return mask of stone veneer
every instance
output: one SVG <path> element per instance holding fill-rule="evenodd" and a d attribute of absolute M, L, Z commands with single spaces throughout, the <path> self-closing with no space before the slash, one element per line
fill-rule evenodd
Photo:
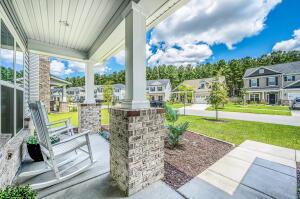
<path fill-rule="evenodd" d="M 49 113 L 50 109 L 50 62 L 47 56 L 39 56 L 39 100 L 44 103 Z"/>
<path fill-rule="evenodd" d="M 69 111 L 68 106 L 68 102 L 59 102 L 59 112 L 68 112 Z"/>
<path fill-rule="evenodd" d="M 128 196 L 139 191 L 145 187 L 164 177 L 164 138 L 166 130 L 164 123 L 164 109 L 159 108 L 154 110 L 154 108 L 138 110 L 129 110 L 118 108 L 110 108 L 110 172 L 112 177 L 116 182 L 121 190 L 123 190 Z"/>
<path fill-rule="evenodd" d="M 14 178 L 20 166 L 22 161 L 25 157 L 27 149 L 26 143 L 24 143 L 25 138 L 30 134 L 30 130 L 23 130 L 15 136 L 10 139 L 7 143 L 2 146 L 0 146 L 0 188 L 3 188 L 4 186 L 11 185 Z"/>
<path fill-rule="evenodd" d="M 79 132 L 81 132 L 84 130 L 91 130 L 92 133 L 96 133 L 100 131 L 101 127 L 101 105 L 100 103 L 96 103 L 88 104 L 83 103 L 78 105 L 78 112 Z"/>

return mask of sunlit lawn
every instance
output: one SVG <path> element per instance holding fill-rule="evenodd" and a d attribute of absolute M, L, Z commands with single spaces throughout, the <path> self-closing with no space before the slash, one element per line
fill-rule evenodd
<path fill-rule="evenodd" d="M 50 122 L 53 121 L 64 119 L 71 117 L 71 120 L 74 127 L 78 127 L 78 112 L 70 112 L 66 113 L 51 113 L 48 115 L 49 117 Z M 108 109 L 102 109 L 101 112 L 101 124 L 104 125 L 108 125 L 109 123 L 109 116 Z"/>
<path fill-rule="evenodd" d="M 223 107 L 218 110 L 222 111 L 229 112 L 234 112 L 253 113 L 262 114 L 281 115 L 291 115 L 291 112 L 288 106 L 283 106 L 277 105 L 271 106 L 273 105 L 255 104 L 248 104 L 244 106 L 240 104 L 237 104 L 229 103 L 224 105 L 224 109 Z M 209 107 L 205 110 L 213 110 L 213 108 L 211 107 Z"/>
<path fill-rule="evenodd" d="M 181 116 L 178 121 L 179 122 L 187 121 L 190 122 L 189 130 L 203 134 L 233 143 L 237 145 L 241 144 L 244 140 L 252 140 L 284 147 L 293 148 L 300 150 L 300 127 L 291 126 L 274 124 L 255 122 L 243 121 L 237 120 L 221 119 L 225 122 L 215 122 L 212 117 L 208 119 L 204 117 L 196 116 Z"/>

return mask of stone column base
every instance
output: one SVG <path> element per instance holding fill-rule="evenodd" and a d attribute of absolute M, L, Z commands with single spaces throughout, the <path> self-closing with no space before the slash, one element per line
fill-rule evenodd
<path fill-rule="evenodd" d="M 127 196 L 128 196 L 141 190 L 145 187 L 164 177 L 164 138 L 166 129 L 164 126 L 164 109 L 159 108 L 157 109 L 152 108 L 137 110 L 133 110 L 118 108 L 110 108 L 110 172 L 112 177 L 116 182 L 121 190 L 125 192 Z"/>
<path fill-rule="evenodd" d="M 69 112 L 68 107 L 68 102 L 59 102 L 59 112 Z"/>
<path fill-rule="evenodd" d="M 99 103 L 94 103 L 88 104 L 84 103 L 78 105 L 78 112 L 79 132 L 81 132 L 84 130 L 89 130 L 93 133 L 96 133 L 100 131 L 101 127 L 101 104 Z"/>

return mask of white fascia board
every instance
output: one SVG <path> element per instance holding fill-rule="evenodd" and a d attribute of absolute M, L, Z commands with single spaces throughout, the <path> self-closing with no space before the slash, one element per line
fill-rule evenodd
<path fill-rule="evenodd" d="M 77 61 L 86 61 L 88 58 L 87 53 L 83 51 L 76 50 L 74 49 L 61 47 L 45 43 L 35 40 L 29 39 L 28 42 L 28 48 L 29 52 L 30 52 L 43 55 L 56 57 L 64 59 L 72 60 Z"/>
<path fill-rule="evenodd" d="M 114 55 L 119 51 L 125 46 L 125 28 L 124 13 L 128 7 L 131 1 L 124 1 L 108 23 L 102 32 L 101 32 L 91 48 L 88 53 L 88 58 L 97 62 L 102 62 Z M 161 8 L 157 9 L 151 13 L 146 13 L 148 16 L 146 20 L 146 27 L 147 31 L 175 12 L 178 9 L 187 3 L 190 0 L 169 0 L 162 3 Z M 143 5 L 146 0 L 144 2 L 142 1 L 136 1 L 143 9 Z M 147 0 L 147 3 L 152 2 Z"/>

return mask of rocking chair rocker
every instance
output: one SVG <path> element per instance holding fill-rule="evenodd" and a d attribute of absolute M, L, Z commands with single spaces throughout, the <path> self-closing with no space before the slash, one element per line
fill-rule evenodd
<path fill-rule="evenodd" d="M 47 119 L 43 110 L 43 105 L 38 100 L 37 102 L 28 104 L 30 109 L 34 125 L 37 133 L 42 154 L 44 159 L 45 166 L 44 172 L 36 171 L 26 172 L 25 176 L 36 175 L 52 170 L 55 174 L 55 178 L 51 180 L 45 182 L 29 185 L 34 189 L 40 189 L 45 188 L 64 181 L 69 179 L 83 172 L 89 168 L 94 162 L 91 147 L 89 135 L 89 131 L 85 131 L 81 133 L 74 135 L 69 136 L 68 138 L 64 139 L 57 143 L 51 145 L 50 135 L 55 134 L 65 133 L 67 131 L 62 131 L 60 130 L 49 132 L 49 125 L 53 125 L 53 123 L 47 123 Z M 77 162 L 74 158 L 68 159 L 58 163 L 58 159 L 68 153 L 70 153 L 77 150 L 84 152 L 81 157 Z M 70 170 L 80 164 L 86 164 L 78 169 L 77 168 Z M 60 168 L 65 164 L 66 168 Z M 82 147 L 87 146 L 87 150 Z M 64 175 L 67 171 L 68 173 Z"/>

